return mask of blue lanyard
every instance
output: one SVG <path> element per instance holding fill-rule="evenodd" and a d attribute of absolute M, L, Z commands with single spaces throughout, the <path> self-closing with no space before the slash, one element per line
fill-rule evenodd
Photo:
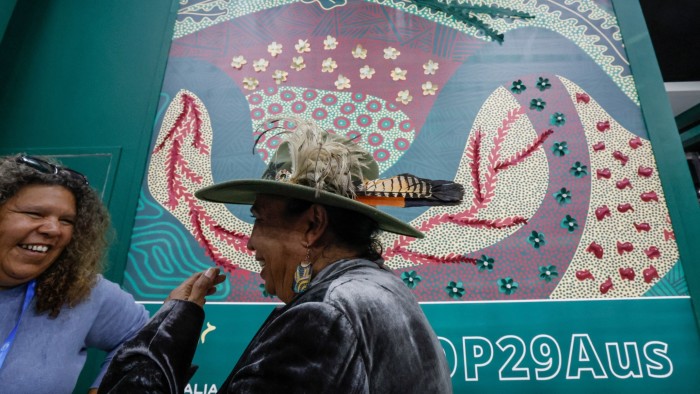
<path fill-rule="evenodd" d="M 34 295 L 36 282 L 35 280 L 32 280 L 27 286 L 25 293 L 24 299 L 20 313 L 16 323 L 14 327 L 5 340 L 2 345 L 0 349 L 0 368 L 2 368 L 6 357 L 15 338 L 18 327 L 21 321 L 23 315 L 27 309 Z"/>

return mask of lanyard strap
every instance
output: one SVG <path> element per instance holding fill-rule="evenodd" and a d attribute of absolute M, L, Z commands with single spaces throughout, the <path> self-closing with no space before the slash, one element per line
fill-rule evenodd
<path fill-rule="evenodd" d="M 18 318 L 16 324 L 3 343 L 0 349 L 0 368 L 2 368 L 6 357 L 15 338 L 17 330 L 22 318 L 30 303 L 34 295 L 36 282 L 35 280 L 32 280 L 27 286 L 21 310 Z"/>

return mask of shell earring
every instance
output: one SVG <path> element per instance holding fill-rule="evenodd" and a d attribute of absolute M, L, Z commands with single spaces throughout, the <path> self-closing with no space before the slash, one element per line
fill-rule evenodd
<path fill-rule="evenodd" d="M 295 271 L 294 277 L 293 288 L 293 292 L 296 294 L 300 294 L 306 291 L 311 279 L 312 273 L 312 264 L 310 261 L 310 249 L 307 245 L 306 252 L 306 257 L 304 261 L 300 262 Z"/>

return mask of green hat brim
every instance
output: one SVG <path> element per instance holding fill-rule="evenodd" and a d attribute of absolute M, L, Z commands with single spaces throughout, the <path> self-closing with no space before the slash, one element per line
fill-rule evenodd
<path fill-rule="evenodd" d="M 307 186 L 264 179 L 244 179 L 224 182 L 200 189 L 194 194 L 197 198 L 207 201 L 221 203 L 252 205 L 255 201 L 258 194 L 267 194 L 300 199 L 316 203 L 345 209 L 359 213 L 368 217 L 377 222 L 379 228 L 385 231 L 417 238 L 423 238 L 424 234 L 405 222 L 374 207 L 330 192 L 322 191 L 317 195 L 315 189 Z"/>

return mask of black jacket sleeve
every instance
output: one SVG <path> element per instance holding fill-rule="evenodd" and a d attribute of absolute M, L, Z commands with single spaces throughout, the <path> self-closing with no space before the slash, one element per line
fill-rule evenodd
<path fill-rule="evenodd" d="M 103 379 L 99 389 L 99 393 L 182 393 L 193 372 L 191 364 L 194 355 L 204 319 L 204 310 L 195 303 L 179 300 L 172 300 L 165 303 L 156 314 L 134 338 L 124 343 L 113 359 Z"/>

